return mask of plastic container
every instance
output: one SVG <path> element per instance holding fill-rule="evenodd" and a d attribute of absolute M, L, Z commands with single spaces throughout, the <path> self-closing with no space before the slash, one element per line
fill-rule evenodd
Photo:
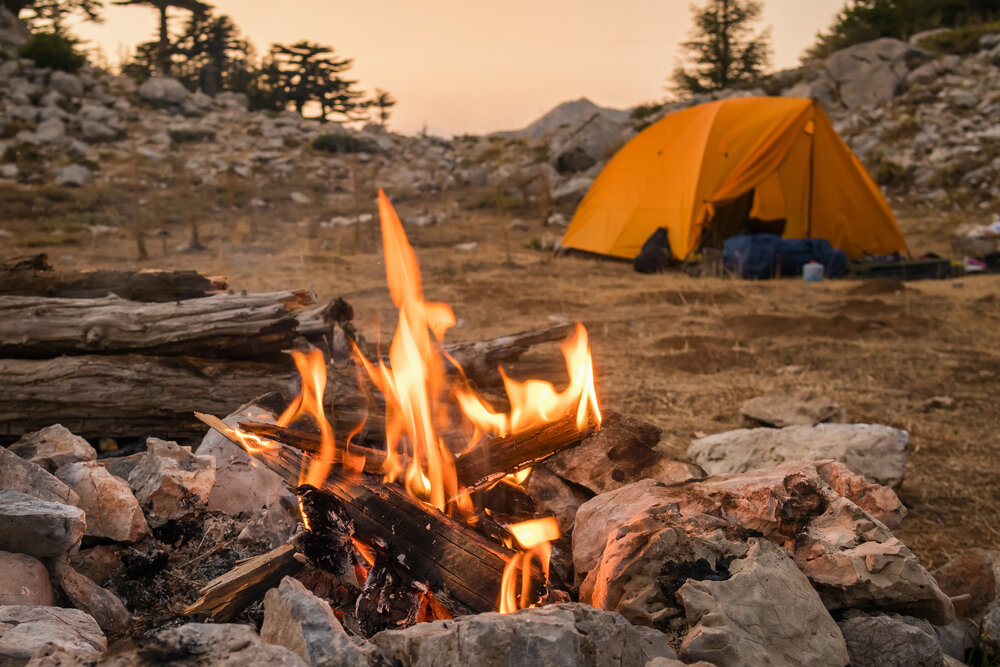
<path fill-rule="evenodd" d="M 804 282 L 821 282 L 823 279 L 825 268 L 823 264 L 815 261 L 812 261 L 807 264 L 803 265 L 802 271 Z"/>

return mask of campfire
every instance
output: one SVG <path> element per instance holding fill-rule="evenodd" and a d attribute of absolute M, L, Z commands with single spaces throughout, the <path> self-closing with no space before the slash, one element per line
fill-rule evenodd
<path fill-rule="evenodd" d="M 240 567 L 211 585 L 187 613 L 228 616 L 253 599 L 253 592 L 304 561 L 331 582 L 342 611 L 352 600 L 360 627 L 368 634 L 421 621 L 492 610 L 508 613 L 568 597 L 550 577 L 551 542 L 561 537 L 558 522 L 551 516 L 536 516 L 533 503 L 509 500 L 528 496 L 522 487 L 535 464 L 591 435 L 602 423 L 587 332 L 581 323 L 562 347 L 570 382 L 561 390 L 543 379 L 515 380 L 500 369 L 508 407 L 500 410 L 475 390 L 458 361 L 445 352 L 442 338 L 456 320 L 449 305 L 425 301 L 415 254 L 386 195 L 378 193 L 388 287 L 399 319 L 386 357 L 370 360 L 355 343 L 352 347 L 361 383 L 370 383 L 384 398 L 384 448 L 365 446 L 356 441 L 365 425 L 362 421 L 346 434 L 335 433 L 335 418 L 323 409 L 328 366 L 321 349 L 291 352 L 301 377 L 301 390 L 273 424 L 247 421 L 232 427 L 207 414 L 198 417 L 240 446 L 258 463 L 278 473 L 297 494 L 305 532 L 292 547 L 284 547 Z"/>

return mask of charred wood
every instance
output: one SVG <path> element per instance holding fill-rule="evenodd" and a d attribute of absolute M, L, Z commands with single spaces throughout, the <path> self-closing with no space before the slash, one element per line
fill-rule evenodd
<path fill-rule="evenodd" d="M 465 376 L 476 385 L 483 386 L 497 383 L 500 379 L 497 368 L 501 363 L 515 361 L 531 347 L 542 343 L 563 340 L 573 333 L 576 325 L 565 323 L 484 340 L 446 345 L 444 349 L 450 358 L 447 362 L 450 371 L 456 372 L 455 361 L 460 365 Z"/>

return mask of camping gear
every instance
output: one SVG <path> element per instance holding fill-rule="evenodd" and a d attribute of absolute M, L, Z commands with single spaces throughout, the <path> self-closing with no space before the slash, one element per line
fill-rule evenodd
<path fill-rule="evenodd" d="M 825 239 L 852 258 L 906 251 L 906 245 L 883 194 L 856 157 L 842 141 L 818 104 L 805 98 L 727 98 L 667 115 L 630 140 L 611 160 L 592 185 L 577 210 L 562 240 L 563 247 L 631 259 L 638 255 L 643 243 L 658 227 L 667 229 L 673 257 L 682 260 L 700 247 L 705 229 L 711 230 L 716 211 L 728 205 L 742 213 L 749 193 L 753 193 L 753 207 L 742 215 L 747 229 L 737 229 L 727 213 L 727 234 L 755 229 L 748 222 L 786 222 L 780 232 L 785 239 Z"/>
<path fill-rule="evenodd" d="M 724 268 L 747 279 L 768 279 L 778 276 L 791 276 L 804 275 L 802 268 L 812 262 L 818 263 L 823 273 L 832 278 L 842 277 L 847 274 L 847 258 L 844 252 L 834 248 L 824 239 L 783 239 L 773 234 L 750 234 L 731 237 L 724 242 L 722 256 Z"/>
<path fill-rule="evenodd" d="M 635 271 L 648 274 L 662 272 L 668 268 L 672 260 L 669 244 L 667 230 L 659 227 L 644 243 L 640 252 L 633 261 Z"/>
<path fill-rule="evenodd" d="M 802 274 L 805 282 L 822 282 L 824 271 L 824 266 L 816 261 L 812 261 L 802 266 Z"/>

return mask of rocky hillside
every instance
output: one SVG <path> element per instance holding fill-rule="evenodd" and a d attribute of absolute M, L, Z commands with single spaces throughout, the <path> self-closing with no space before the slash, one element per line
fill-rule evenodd
<path fill-rule="evenodd" d="M 668 104 L 639 121 L 582 99 L 561 105 L 523 130 L 486 137 L 464 136 L 451 139 L 393 134 L 374 124 L 360 130 L 303 118 L 294 113 L 249 112 L 245 97 L 227 92 L 214 98 L 189 91 L 172 79 L 154 79 L 140 85 L 85 64 L 77 75 L 37 68 L 32 61 L 9 56 L 26 37 L 9 15 L 0 27 L 0 48 L 9 54 L 0 64 L 0 187 L 101 187 L 133 190 L 214 187 L 216 201 L 229 191 L 234 205 L 265 209 L 281 202 L 314 203 L 318 225 L 350 224 L 369 204 L 376 187 L 385 187 L 397 201 L 450 191 L 467 207 L 510 207 L 530 205 L 545 217 L 556 207 L 568 214 L 615 151 L 641 127 L 669 112 L 712 99 L 705 96 Z M 894 205 L 995 210 L 1000 195 L 1000 34 L 982 36 L 977 54 L 936 56 L 914 45 L 886 38 L 848 48 L 820 63 L 775 74 L 766 90 L 732 91 L 717 96 L 776 95 L 810 97 L 824 105 L 842 135 L 892 197 Z M 449 213 L 429 205 L 412 223 L 434 223 Z"/>

